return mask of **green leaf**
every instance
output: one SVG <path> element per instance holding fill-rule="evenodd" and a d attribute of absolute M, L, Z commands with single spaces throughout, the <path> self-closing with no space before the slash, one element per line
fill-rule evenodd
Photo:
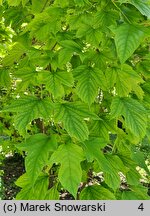
<path fill-rule="evenodd" d="M 67 0 L 62 1 L 60 0 L 55 0 L 55 4 L 61 6 L 63 8 L 68 7 L 69 3 L 69 1 Z"/>
<path fill-rule="evenodd" d="M 63 86 L 60 81 L 58 77 L 57 77 L 55 72 L 53 73 L 51 73 L 47 71 L 44 72 L 43 70 L 42 73 L 41 71 L 39 75 L 40 81 L 41 83 L 45 83 L 46 87 L 46 88 L 49 92 L 53 94 L 54 98 L 62 97 L 64 94 L 64 90 Z"/>
<path fill-rule="evenodd" d="M 82 22 L 80 28 L 78 28 L 76 35 L 77 38 L 84 38 L 85 36 L 87 43 L 93 44 L 91 45 L 98 47 L 100 43 L 102 37 L 102 33 L 100 28 L 96 28 L 87 24 L 82 24 Z"/>
<path fill-rule="evenodd" d="M 122 200 L 149 200 L 149 195 L 148 197 L 147 190 L 149 190 L 145 187 L 141 185 L 137 186 L 131 186 L 131 191 L 123 191 L 122 196 Z"/>
<path fill-rule="evenodd" d="M 9 73 L 9 71 L 4 69 L 0 69 L 0 86 L 3 87 L 8 87 L 9 88 L 11 83 L 11 79 Z"/>
<path fill-rule="evenodd" d="M 125 200 L 138 200 L 139 198 L 139 197 L 135 192 L 131 191 L 123 191 L 122 195 L 122 199 Z"/>
<path fill-rule="evenodd" d="M 133 152 L 132 157 L 132 159 L 136 162 L 137 162 L 138 165 L 142 168 L 149 174 L 150 174 L 150 171 L 147 166 L 145 162 L 145 157 L 143 152 Z"/>
<path fill-rule="evenodd" d="M 138 101 L 131 98 L 121 98 L 117 97 L 113 99 L 111 106 L 111 114 L 113 118 L 119 117 L 119 116 L 123 115 L 125 119 L 125 127 L 131 131 L 135 136 L 140 138 L 144 137 L 144 136 L 146 132 L 147 122 L 147 118 L 146 111 L 142 105 Z"/>
<path fill-rule="evenodd" d="M 98 118 L 95 114 L 91 113 L 84 105 L 78 103 L 74 103 L 68 102 L 69 103 L 56 104 L 55 109 L 55 119 L 58 121 L 62 121 L 63 123 L 64 128 L 65 128 L 69 135 L 74 137 L 81 141 L 88 139 L 89 132 L 86 124 L 84 120 L 84 118 L 90 118 L 88 117 L 94 118 Z"/>
<path fill-rule="evenodd" d="M 55 71 L 55 76 L 61 83 L 62 84 L 66 86 L 71 87 L 73 86 L 74 82 L 73 76 L 71 72 L 61 71 L 57 71 L 56 73 Z"/>
<path fill-rule="evenodd" d="M 7 53 L 9 54 L 5 56 L 3 60 L 3 62 L 2 60 L 4 66 L 10 66 L 14 64 L 14 63 L 19 61 L 21 60 L 20 57 L 27 52 L 27 49 L 20 43 L 15 43 L 12 47 L 12 49 Z"/>
<path fill-rule="evenodd" d="M 43 10 L 45 5 L 47 2 L 47 0 L 40 1 L 38 0 L 32 0 L 32 11 L 35 13 L 39 13 L 43 11 L 41 10 Z"/>
<path fill-rule="evenodd" d="M 75 52 L 79 54 L 80 53 L 82 52 L 82 46 L 75 42 L 76 41 L 70 40 L 64 40 L 59 42 L 62 47 L 68 49 L 66 50 L 70 50 L 73 54 Z"/>
<path fill-rule="evenodd" d="M 120 67 L 115 67 L 107 69 L 105 73 L 106 75 L 107 82 L 110 88 L 112 88 L 116 83 L 116 86 L 115 86 L 117 94 L 121 97 L 125 97 L 126 96 L 133 91 L 135 92 L 140 99 L 142 98 L 144 93 L 138 84 L 144 82 L 142 78 L 128 65 L 126 64 L 124 64 Z M 141 90 L 141 92 L 139 95 L 138 86 Z"/>
<path fill-rule="evenodd" d="M 142 14 L 148 17 L 149 19 L 150 17 L 150 4 L 149 0 L 130 0 L 129 3 L 135 6 L 141 13 Z"/>
<path fill-rule="evenodd" d="M 129 170 L 123 163 L 123 162 L 117 155 L 111 154 L 106 154 L 106 157 L 107 159 L 110 163 L 114 169 L 114 171 L 118 173 L 119 172 L 125 173 L 124 174 L 128 172 Z"/>
<path fill-rule="evenodd" d="M 118 145 L 118 155 L 121 160 L 126 168 L 126 171 L 129 171 L 130 169 L 132 170 L 136 170 L 137 164 L 131 157 L 132 152 L 131 151 L 130 146 L 127 145 L 122 138 L 122 135 L 119 140 L 118 138 L 117 138 L 118 140 L 116 140 L 115 145 Z M 120 141 L 119 143 L 118 141 Z"/>
<path fill-rule="evenodd" d="M 116 20 L 120 19 L 119 18 L 119 14 L 116 10 L 112 9 L 108 10 L 110 11 L 104 10 L 102 7 L 102 9 L 98 11 L 95 15 L 95 24 L 103 27 L 106 28 L 114 24 L 116 24 Z"/>
<path fill-rule="evenodd" d="M 22 0 L 7 0 L 9 5 L 12 6 L 18 6 Z"/>
<path fill-rule="evenodd" d="M 22 4 L 24 8 L 26 4 L 27 4 L 29 0 L 22 0 Z"/>
<path fill-rule="evenodd" d="M 0 27 L 0 58 L 1 62 L 0 71 L 0 141 L 3 153 L 0 158 L 11 152 L 25 152 L 25 166 L 27 173 L 18 179 L 17 183 L 22 188 L 17 198 L 32 200 L 37 199 L 58 200 L 65 191 L 75 198 L 94 199 L 125 199 L 134 197 L 138 199 L 145 199 L 147 191 L 141 187 L 141 180 L 145 182 L 145 189 L 148 183 L 149 167 L 147 160 L 149 156 L 150 130 L 149 124 L 150 114 L 150 10 L 150 0 L 42 0 L 0 0 L 0 12 L 1 16 Z M 127 187 L 121 184 L 125 179 L 127 183 Z M 15 146 L 17 142 L 20 149 Z"/>
<path fill-rule="evenodd" d="M 21 82 L 17 82 L 17 89 L 21 90 L 25 90 L 28 86 L 29 87 L 30 84 L 36 84 L 37 82 L 37 74 L 38 74 L 34 68 L 28 67 L 24 67 L 14 72 L 15 77 L 20 78 L 21 80 Z"/>
<path fill-rule="evenodd" d="M 30 182 L 26 173 L 25 173 L 16 181 L 16 185 L 23 188 L 21 190 L 18 194 L 17 193 L 16 200 L 43 200 L 47 191 L 49 182 L 49 176 L 44 174 L 41 174 L 36 181 L 34 185 Z"/>
<path fill-rule="evenodd" d="M 116 199 L 114 195 L 107 189 L 99 185 L 92 185 L 94 186 L 89 186 L 83 189 L 80 195 L 80 199 L 83 200 L 114 200 Z"/>
<path fill-rule="evenodd" d="M 96 159 L 102 171 L 109 173 L 112 173 L 112 168 L 109 162 L 105 157 L 101 150 L 105 145 L 106 147 L 107 141 L 101 138 L 90 138 L 90 139 L 84 142 L 85 153 L 88 161 L 92 162 L 92 160 Z"/>
<path fill-rule="evenodd" d="M 122 64 L 130 57 L 139 46 L 143 40 L 146 34 L 145 29 L 144 27 L 138 26 L 133 25 L 125 23 L 118 27 L 115 31 L 115 42 L 119 59 Z"/>
<path fill-rule="evenodd" d="M 46 196 L 45 195 L 45 200 L 59 200 L 59 193 L 57 189 L 57 183 L 56 185 L 52 187 L 52 188 L 48 190 Z"/>
<path fill-rule="evenodd" d="M 90 127 L 90 136 L 97 137 L 103 137 L 104 139 L 109 141 L 109 133 L 110 125 L 108 125 L 108 123 L 111 124 L 111 122 L 108 122 L 105 118 L 104 120 L 102 119 L 98 120 L 96 120 L 91 122 Z"/>
<path fill-rule="evenodd" d="M 105 183 L 111 188 L 115 191 L 116 191 L 118 187 L 119 188 L 121 182 L 120 181 L 120 177 L 118 173 L 121 172 L 125 174 L 129 171 L 129 169 L 125 167 L 123 163 L 120 158 L 116 155 L 107 154 L 106 157 L 107 161 L 108 160 L 112 167 L 112 171 L 111 175 L 110 173 L 104 173 L 104 175 Z"/>
<path fill-rule="evenodd" d="M 52 152 L 56 150 L 57 146 L 56 136 L 52 135 L 50 137 L 45 135 L 46 134 L 36 134 L 27 139 L 25 143 L 19 144 L 17 146 L 18 149 L 27 151 L 28 152 L 27 156 L 25 160 L 25 165 L 28 176 L 31 182 L 34 184 L 34 183 L 41 172 L 44 166 L 47 164 L 48 160 L 49 152 Z"/>
<path fill-rule="evenodd" d="M 32 19 L 30 23 L 28 25 L 25 31 L 30 31 L 30 36 L 31 38 L 35 37 L 37 39 L 41 41 L 45 41 L 49 40 L 50 37 L 52 37 L 51 34 L 55 34 L 59 31 L 61 22 L 60 19 L 59 20 L 57 16 L 51 16 L 47 10 L 47 12 L 39 13 L 35 15 L 34 19 Z M 43 5 L 43 2 L 42 3 Z"/>
<path fill-rule="evenodd" d="M 84 0 L 74 0 L 75 5 L 80 6 L 78 7 L 83 7 L 85 3 Z"/>
<path fill-rule="evenodd" d="M 23 188 L 29 185 L 30 183 L 29 177 L 28 177 L 27 173 L 25 173 L 23 174 L 19 177 L 15 183 L 17 186 Z"/>
<path fill-rule="evenodd" d="M 75 42 L 76 41 L 70 40 L 64 40 L 59 42 L 62 47 L 60 51 L 59 50 L 58 58 L 58 62 L 60 66 L 64 65 L 65 64 L 70 61 L 70 60 L 74 53 L 75 54 L 82 54 L 82 46 Z"/>
<path fill-rule="evenodd" d="M 21 134 L 25 134 L 27 125 L 33 120 L 39 118 L 49 118 L 52 112 L 52 104 L 47 97 L 47 99 L 40 99 L 36 97 L 32 96 L 25 96 L 23 97 L 13 101 L 11 104 L 11 105 L 4 107 L 3 111 L 6 112 L 17 112 L 17 114 L 15 117 L 14 123 L 16 128 Z"/>
<path fill-rule="evenodd" d="M 72 56 L 72 51 L 65 48 L 63 50 L 62 48 L 59 52 L 58 57 L 58 62 L 60 67 L 64 65 L 65 64 L 67 64 L 70 60 Z"/>
<path fill-rule="evenodd" d="M 55 98 L 61 97 L 64 96 L 64 86 L 72 87 L 74 82 L 74 80 L 71 72 L 61 71 L 52 72 L 46 71 L 41 71 L 40 73 L 39 71 L 39 76 L 41 84 L 45 84 L 46 85 L 46 89 L 52 93 Z"/>
<path fill-rule="evenodd" d="M 119 188 L 120 184 L 120 178 L 118 174 L 118 173 L 111 174 L 107 173 L 104 173 L 104 175 L 105 183 L 111 188 L 115 191 Z"/>
<path fill-rule="evenodd" d="M 50 163 L 61 163 L 60 169 L 59 170 L 58 177 L 63 187 L 66 189 L 76 198 L 78 188 L 81 181 L 82 175 L 82 170 L 80 164 L 80 162 L 84 160 L 84 154 L 82 148 L 74 144 L 70 143 L 66 144 L 64 144 L 59 146 L 59 147 L 52 155 L 50 159 Z"/>
<path fill-rule="evenodd" d="M 88 67 L 85 65 L 81 65 L 73 70 L 73 74 L 76 80 L 78 80 L 77 86 L 76 89 L 77 93 L 82 100 L 90 105 L 91 104 L 93 103 L 95 99 L 98 94 L 98 87 L 100 87 L 105 90 L 106 88 L 106 79 L 103 73 L 100 69 L 96 68 Z"/>
<path fill-rule="evenodd" d="M 140 177 L 140 175 L 136 169 L 130 169 L 128 173 L 126 175 L 127 180 L 128 184 L 133 185 L 139 185 L 141 175 Z"/>

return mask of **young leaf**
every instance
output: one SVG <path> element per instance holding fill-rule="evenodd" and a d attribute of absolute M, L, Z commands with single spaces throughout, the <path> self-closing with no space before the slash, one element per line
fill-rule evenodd
<path fill-rule="evenodd" d="M 66 144 L 64 144 L 59 146 L 59 147 L 52 155 L 50 159 L 50 163 L 60 163 L 61 165 L 60 169 L 59 170 L 58 177 L 63 187 L 66 189 L 76 198 L 77 192 L 82 176 L 82 171 L 81 167 L 80 162 L 84 160 L 84 154 L 82 148 L 74 144 L 70 143 Z"/>
<path fill-rule="evenodd" d="M 113 193 L 112 193 L 107 189 L 99 185 L 92 185 L 94 186 L 89 186 L 83 189 L 80 195 L 80 199 L 83 200 L 114 200 L 116 199 Z"/>
<path fill-rule="evenodd" d="M 36 134 L 27 139 L 25 143 L 19 144 L 17 146 L 18 149 L 27 151 L 28 152 L 27 156 L 25 160 L 25 165 L 27 174 L 33 185 L 41 172 L 44 166 L 47 164 L 48 160 L 49 152 L 53 152 L 57 148 L 57 144 L 56 137 L 53 135 L 50 137 L 43 134 Z"/>

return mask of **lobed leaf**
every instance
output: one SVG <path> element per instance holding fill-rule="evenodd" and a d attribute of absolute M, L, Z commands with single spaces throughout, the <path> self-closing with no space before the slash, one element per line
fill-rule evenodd
<path fill-rule="evenodd" d="M 46 134 L 36 134 L 27 139 L 26 142 L 17 145 L 17 148 L 24 151 L 24 150 L 28 152 L 27 156 L 25 160 L 25 165 L 27 174 L 29 178 L 30 182 L 32 182 L 33 185 L 41 172 L 44 166 L 47 164 L 48 160 L 49 152 L 54 152 L 52 151 L 56 150 L 57 146 L 56 136 L 52 135 L 50 137 L 45 135 Z"/>
<path fill-rule="evenodd" d="M 17 112 L 17 114 L 15 117 L 15 121 L 14 119 L 16 129 L 21 133 L 23 134 L 26 132 L 26 128 L 29 123 L 33 120 L 39 118 L 46 118 L 50 117 L 53 108 L 52 107 L 52 103 L 48 100 L 50 99 L 40 99 L 34 96 L 25 96 L 23 97 L 13 101 L 9 106 L 4 107 L 3 112 Z"/>
<path fill-rule="evenodd" d="M 0 69 L 0 86 L 3 87 L 8 87 L 9 88 L 11 83 L 11 79 L 10 76 L 9 71 L 4 69 Z"/>
<path fill-rule="evenodd" d="M 111 192 L 107 189 L 99 185 L 92 185 L 94 186 L 89 186 L 84 188 L 81 193 L 80 195 L 80 199 L 83 200 L 114 200 L 116 199 L 113 193 Z"/>
<path fill-rule="evenodd" d="M 136 26 L 131 24 L 123 23 L 125 24 L 120 25 L 115 31 L 115 38 L 114 38 L 116 46 L 119 59 L 122 64 L 130 57 L 139 46 L 143 40 L 146 35 L 145 28 L 137 25 Z"/>
<path fill-rule="evenodd" d="M 130 0 L 130 3 L 136 7 L 141 13 L 149 18 L 150 18 L 150 4 L 149 0 Z"/>
<path fill-rule="evenodd" d="M 70 143 L 66 144 L 64 144 L 59 146 L 59 147 L 52 155 L 50 159 L 50 163 L 60 163 L 61 165 L 58 173 L 58 177 L 63 187 L 66 189 L 76 198 L 78 188 L 81 181 L 82 175 L 82 171 L 81 167 L 80 162 L 84 160 L 84 154 L 82 148 L 74 144 Z"/>
<path fill-rule="evenodd" d="M 78 80 L 78 82 L 76 88 L 77 93 L 82 100 L 90 105 L 94 102 L 95 99 L 98 94 L 98 88 L 101 87 L 102 89 L 106 89 L 106 79 L 103 72 L 99 69 L 97 68 L 88 67 L 85 65 L 81 65 L 73 70 L 73 74 L 76 80 Z"/>
<path fill-rule="evenodd" d="M 67 102 L 68 103 L 64 103 L 56 104 L 55 109 L 55 118 L 58 122 L 59 121 L 63 122 L 63 125 L 66 130 L 69 134 L 69 135 L 74 137 L 79 140 L 82 141 L 89 138 L 88 137 L 89 133 L 88 128 L 84 120 L 84 118 L 94 118 L 98 119 L 98 116 L 95 114 L 89 111 L 87 107 L 84 105 L 79 103 Z"/>
<path fill-rule="evenodd" d="M 95 159 L 96 159 L 99 165 L 101 170 L 104 172 L 108 173 L 112 173 L 112 169 L 111 165 L 104 155 L 101 150 L 102 148 L 102 147 L 106 146 L 107 142 L 107 141 L 101 138 L 91 138 L 83 143 L 85 151 L 86 157 L 89 162 L 91 162 Z"/>
<path fill-rule="evenodd" d="M 133 68 L 126 64 L 124 64 L 120 67 L 115 67 L 107 69 L 105 73 L 106 75 L 107 82 L 109 87 L 111 88 L 115 86 L 117 95 L 121 97 L 125 97 L 126 96 L 133 91 L 134 91 L 137 96 L 141 99 L 143 98 L 144 91 L 143 93 L 141 86 L 140 88 L 139 83 L 143 83 L 144 82 L 142 78 L 137 74 L 137 72 L 132 69 Z"/>
<path fill-rule="evenodd" d="M 140 138 L 144 137 L 146 133 L 147 121 L 147 117 L 145 108 L 136 100 L 131 98 L 121 98 L 117 97 L 113 99 L 111 106 L 111 114 L 113 118 L 123 115 L 125 119 L 125 124 L 126 128 L 130 130 L 135 136 Z"/>
<path fill-rule="evenodd" d="M 21 191 L 18 193 L 15 199 L 18 200 L 43 200 L 45 197 L 46 192 L 47 194 L 48 187 L 49 181 L 48 183 L 49 178 L 48 175 L 44 174 L 41 174 L 37 179 L 34 185 L 30 182 L 26 173 L 19 177 L 20 178 L 16 181 L 16 185 L 20 187 L 22 187 Z"/>

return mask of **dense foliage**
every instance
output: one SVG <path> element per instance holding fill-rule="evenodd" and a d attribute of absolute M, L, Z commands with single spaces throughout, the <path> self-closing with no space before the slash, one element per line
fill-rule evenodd
<path fill-rule="evenodd" d="M 147 188 L 141 181 L 141 169 L 144 174 L 145 182 L 149 182 L 150 128 L 149 123 L 150 117 L 150 0 L 18 0 L 0 0 L 1 24 L 0 37 L 1 41 L 0 92 L 0 130 L 3 155 L 15 151 L 25 156 L 25 164 L 26 172 L 15 183 L 22 188 L 15 199 L 59 199 L 60 192 L 66 190 L 76 199 L 148 199 Z"/>

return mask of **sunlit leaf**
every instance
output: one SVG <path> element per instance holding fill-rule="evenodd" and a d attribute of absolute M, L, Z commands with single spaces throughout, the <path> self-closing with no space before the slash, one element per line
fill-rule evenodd
<path fill-rule="evenodd" d="M 146 111 L 142 105 L 138 101 L 131 98 L 122 98 L 116 97 L 115 99 L 114 97 L 111 107 L 111 113 L 112 117 L 118 117 L 122 115 L 124 116 L 125 120 L 125 126 L 136 136 L 141 138 L 142 136 L 143 138 L 146 132 L 147 122 L 147 118 Z"/>
<path fill-rule="evenodd" d="M 83 104 L 75 103 L 64 103 L 60 104 L 56 104 L 55 109 L 55 117 L 57 121 L 62 121 L 64 127 L 69 134 L 69 135 L 74 137 L 82 141 L 89 138 L 88 137 L 89 133 L 88 128 L 84 120 L 84 118 L 89 118 L 89 117 L 98 119 L 98 116 L 97 116 L 88 110 Z"/>
<path fill-rule="evenodd" d="M 94 186 L 89 186 L 83 189 L 83 190 L 80 195 L 80 199 L 83 200 L 114 200 L 116 199 L 114 195 L 107 189 L 99 185 L 92 185 Z"/>
<path fill-rule="evenodd" d="M 143 40 L 146 34 L 145 32 L 145 28 L 142 28 L 142 27 L 129 24 L 121 24 L 115 31 L 115 42 L 119 59 L 120 59 L 120 62 L 123 63 L 131 56 L 141 43 Z"/>
<path fill-rule="evenodd" d="M 49 115 L 50 117 L 52 110 L 52 105 L 49 99 L 40 99 L 36 97 L 32 96 L 25 96 L 23 97 L 15 100 L 10 104 L 12 105 L 7 106 L 2 110 L 5 112 L 16 112 L 17 114 L 15 117 L 15 121 L 14 119 L 16 129 L 20 131 L 19 132 L 23 134 L 26 132 L 26 128 L 29 123 L 33 120 L 39 118 L 48 118 Z"/>
<path fill-rule="evenodd" d="M 19 149 L 24 150 L 28 152 L 25 163 L 26 171 L 31 182 L 34 184 L 34 183 L 45 165 L 47 164 L 48 160 L 49 152 L 53 152 L 57 147 L 56 137 L 54 135 L 49 137 L 43 134 L 36 134 L 27 139 L 24 143 L 17 145 L 18 150 Z"/>
<path fill-rule="evenodd" d="M 84 160 L 84 156 L 82 148 L 74 144 L 68 143 L 69 144 L 64 144 L 59 146 L 58 150 L 53 153 L 50 160 L 50 163 L 60 163 L 61 165 L 58 175 L 60 181 L 63 187 L 65 188 L 76 198 L 78 187 L 80 183 L 82 175 L 82 170 L 80 164 L 81 161 Z"/>

